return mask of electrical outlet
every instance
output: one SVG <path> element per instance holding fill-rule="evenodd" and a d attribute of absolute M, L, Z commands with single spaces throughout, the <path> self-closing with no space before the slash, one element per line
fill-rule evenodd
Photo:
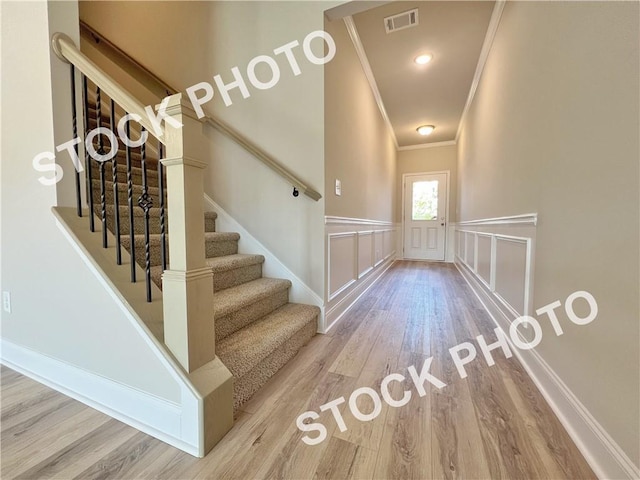
<path fill-rule="evenodd" d="M 3 310 L 8 313 L 11 313 L 11 299 L 10 292 L 6 291 L 2 291 L 2 296 Z"/>
<path fill-rule="evenodd" d="M 337 196 L 341 196 L 341 181 L 337 179 L 335 181 L 335 193 Z"/>

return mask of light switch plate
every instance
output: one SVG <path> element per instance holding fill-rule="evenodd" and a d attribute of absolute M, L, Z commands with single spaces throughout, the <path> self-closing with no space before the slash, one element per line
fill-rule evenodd
<path fill-rule="evenodd" d="M 3 291 L 2 294 L 3 310 L 8 313 L 11 313 L 11 299 L 10 292 L 6 291 Z"/>
<path fill-rule="evenodd" d="M 335 193 L 337 196 L 341 196 L 341 181 L 337 179 L 335 181 Z"/>

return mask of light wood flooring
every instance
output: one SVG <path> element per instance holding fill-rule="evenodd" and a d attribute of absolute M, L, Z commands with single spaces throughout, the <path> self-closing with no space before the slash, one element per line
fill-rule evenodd
<path fill-rule="evenodd" d="M 495 326 L 453 265 L 433 263 L 397 262 L 328 335 L 318 335 L 239 412 L 234 428 L 205 459 L 197 459 L 2 366 L 1 375 L 1 478 L 120 479 L 148 478 L 167 479 L 211 478 L 216 479 L 348 479 L 593 479 L 594 474 L 518 362 L 495 350 L 496 366 L 488 367 L 481 356 L 467 366 L 468 378 L 460 379 L 447 349 L 482 334 L 491 341 Z M 348 429 L 340 433 L 329 411 L 321 413 L 320 421 L 328 428 L 327 440 L 313 447 L 305 444 L 295 422 L 298 415 L 344 395 L 346 400 L 357 387 L 370 387 L 379 392 L 381 379 L 394 371 L 409 377 L 406 368 L 414 364 L 420 372 L 424 359 L 433 356 L 431 373 L 448 385 L 441 390 L 426 384 L 427 394 L 420 398 L 408 379 L 404 384 L 392 382 L 391 395 L 399 400 L 406 388 L 414 391 L 410 403 L 394 409 L 383 402 L 382 413 L 374 420 L 365 423 L 354 418 L 346 403 L 340 406 Z M 373 410 L 362 397 L 357 404 L 364 413 Z"/>

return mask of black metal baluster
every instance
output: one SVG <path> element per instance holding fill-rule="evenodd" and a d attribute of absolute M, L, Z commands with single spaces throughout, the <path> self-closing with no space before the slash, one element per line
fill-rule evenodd
<path fill-rule="evenodd" d="M 71 93 L 72 115 L 72 121 L 73 139 L 77 138 L 77 118 L 76 97 L 75 68 L 72 63 L 70 66 L 71 78 Z M 79 165 L 75 170 L 76 197 L 77 207 L 77 215 L 82 218 L 82 209 L 81 186 L 80 172 L 78 171 Z M 77 143 L 74 147 L 76 157 L 78 157 L 78 146 Z"/>
<path fill-rule="evenodd" d="M 158 139 L 158 181 L 159 197 L 160 219 L 161 250 L 161 262 L 163 271 L 167 269 L 166 246 L 165 216 L 164 176 L 163 166 L 161 160 L 163 157 L 163 143 Z"/>
<path fill-rule="evenodd" d="M 93 212 L 94 205 L 93 196 L 93 189 L 92 166 L 91 158 L 88 149 L 85 144 L 85 167 L 87 172 L 86 176 L 87 180 L 87 198 L 89 210 L 89 217 L 90 231 L 95 233 L 95 226 Z M 89 104 L 87 80 L 86 76 L 82 74 L 83 101 L 84 117 L 83 121 L 85 140 L 88 133 L 89 127 Z"/>
<path fill-rule="evenodd" d="M 99 161 L 100 185 L 101 218 L 102 228 L 102 232 L 103 248 L 107 248 L 108 244 L 106 209 L 106 190 L 105 167 L 105 161 Z M 99 87 L 96 87 L 96 121 L 97 125 L 96 128 L 100 128 L 102 125 L 101 110 L 101 91 Z M 97 152 L 100 156 L 105 154 L 102 135 L 98 135 L 98 148 Z"/>
<path fill-rule="evenodd" d="M 126 144 L 126 158 L 127 180 L 128 203 L 129 223 L 130 250 L 131 264 L 131 282 L 136 282 L 136 259 L 135 248 L 134 225 L 133 198 L 132 165 L 131 167 L 131 147 Z M 130 138 L 130 123 L 126 121 L 125 128 L 127 138 Z"/>
<path fill-rule="evenodd" d="M 118 165 L 117 160 L 117 153 L 112 160 L 112 178 L 113 184 L 114 206 L 114 226 L 116 241 L 116 260 L 118 265 L 122 265 L 121 248 L 120 219 L 119 210 L 119 197 L 117 173 L 117 169 Z M 110 130 L 115 133 L 115 103 L 113 99 L 111 99 L 110 104 L 111 111 L 110 120 Z M 113 144 L 111 148 L 114 148 Z"/>
<path fill-rule="evenodd" d="M 148 192 L 148 185 L 146 159 L 146 147 L 144 142 L 140 148 L 142 176 L 142 186 L 143 192 L 138 201 L 138 205 L 144 210 L 144 228 L 145 250 L 145 272 L 147 299 L 147 303 L 152 301 L 151 280 L 150 251 L 149 211 L 153 205 L 153 201 Z M 141 126 L 141 136 L 143 136 L 145 131 L 144 127 Z"/>

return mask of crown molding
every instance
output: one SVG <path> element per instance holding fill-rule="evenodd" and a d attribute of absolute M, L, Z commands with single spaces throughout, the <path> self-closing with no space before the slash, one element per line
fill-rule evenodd
<path fill-rule="evenodd" d="M 473 80 L 470 89 L 465 106 L 461 115 L 455 139 L 456 144 L 458 142 L 464 122 L 474 98 L 480 80 L 498 28 L 506 0 L 497 0 L 494 7 L 477 65 Z"/>
<path fill-rule="evenodd" d="M 450 141 L 446 141 L 430 143 L 404 146 L 398 148 L 398 151 L 404 151 L 424 149 L 429 148 L 433 148 L 450 146 L 454 146 L 458 143 L 454 140 Z"/>

